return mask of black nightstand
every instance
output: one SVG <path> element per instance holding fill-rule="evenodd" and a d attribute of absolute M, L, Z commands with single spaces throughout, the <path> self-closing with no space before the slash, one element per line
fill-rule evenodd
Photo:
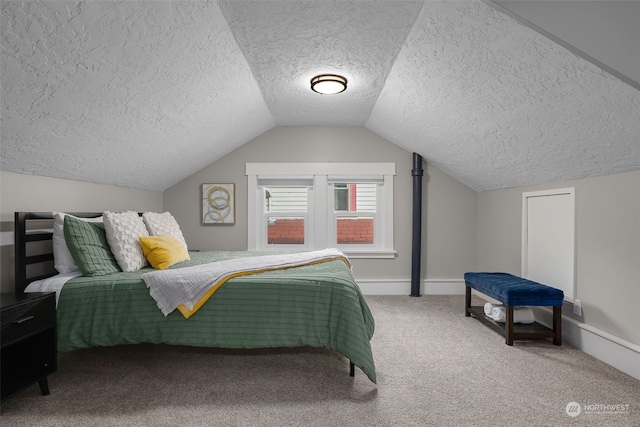
<path fill-rule="evenodd" d="M 56 316 L 55 293 L 27 293 L 20 295 L 16 294 L 2 293 L 0 297 L 1 313 L 0 355 L 1 363 L 1 401 L 4 401 L 26 388 L 38 382 L 43 395 L 49 394 L 47 376 L 57 370 Z"/>

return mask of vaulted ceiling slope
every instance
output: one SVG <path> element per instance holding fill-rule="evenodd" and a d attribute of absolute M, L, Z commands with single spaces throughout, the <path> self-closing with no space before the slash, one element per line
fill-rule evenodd
<path fill-rule="evenodd" d="M 233 1 L 187 1 L 102 1 L 88 2 L 38 1 L 1 3 L 2 170 L 161 191 L 182 180 L 274 126 L 364 126 L 409 151 L 418 153 L 439 169 L 478 191 L 601 175 L 640 169 L 640 91 L 522 24 L 488 1 Z M 310 78 L 323 72 L 337 72 L 349 78 L 349 89 L 340 95 L 322 96 L 309 91 Z"/>

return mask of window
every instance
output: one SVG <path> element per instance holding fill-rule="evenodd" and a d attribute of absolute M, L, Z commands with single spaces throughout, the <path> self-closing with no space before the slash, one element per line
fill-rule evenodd
<path fill-rule="evenodd" d="M 375 258 L 395 256 L 393 245 L 393 177 L 395 173 L 395 163 L 327 164 L 323 163 L 285 164 L 247 163 L 246 170 L 248 181 L 248 250 L 310 250 L 336 246 L 352 257 L 368 257 Z"/>
<path fill-rule="evenodd" d="M 347 184 L 334 184 L 334 211 L 348 211 L 351 204 L 352 197 L 350 197 L 350 189 Z"/>
<path fill-rule="evenodd" d="M 333 204 L 332 221 L 336 231 L 330 230 L 330 235 L 335 238 L 335 245 L 342 247 L 349 245 L 357 245 L 363 248 L 365 244 L 375 248 L 375 230 L 377 206 L 377 188 L 380 183 L 372 182 L 351 183 L 343 182 L 332 184 Z"/>
<path fill-rule="evenodd" d="M 266 224 L 267 232 L 267 246 L 272 246 L 277 245 L 280 249 L 285 245 L 304 245 L 308 208 L 308 191 L 307 187 L 285 186 L 278 187 L 268 186 L 263 186 L 262 191 L 264 195 L 264 206 L 263 223 Z"/>

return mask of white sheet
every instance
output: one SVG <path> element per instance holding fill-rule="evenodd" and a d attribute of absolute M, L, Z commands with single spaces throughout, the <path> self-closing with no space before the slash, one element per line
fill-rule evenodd
<path fill-rule="evenodd" d="M 56 305 L 57 307 L 59 296 L 64 284 L 69 280 L 76 277 L 82 276 L 82 272 L 78 271 L 60 274 L 44 279 L 35 281 L 31 283 L 25 288 L 25 292 L 56 292 Z"/>

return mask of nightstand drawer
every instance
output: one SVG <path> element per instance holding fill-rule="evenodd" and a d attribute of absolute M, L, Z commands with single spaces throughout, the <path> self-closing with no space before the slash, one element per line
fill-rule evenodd
<path fill-rule="evenodd" d="M 2 347 L 23 338 L 55 325 L 55 298 L 52 293 L 51 297 L 28 301 L 3 309 L 1 313 L 1 328 L 0 337 Z"/>

